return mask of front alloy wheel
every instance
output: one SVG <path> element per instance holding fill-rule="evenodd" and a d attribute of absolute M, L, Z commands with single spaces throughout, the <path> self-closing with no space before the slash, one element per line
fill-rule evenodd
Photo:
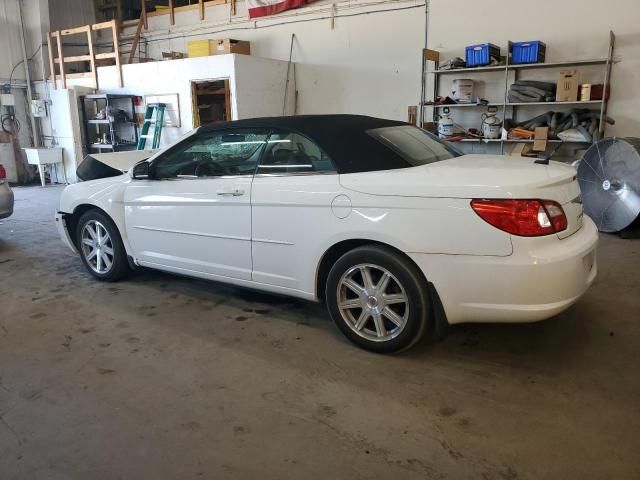
<path fill-rule="evenodd" d="M 116 281 L 127 275 L 130 271 L 126 252 L 116 224 L 102 210 L 92 209 L 83 213 L 77 221 L 76 234 L 76 244 L 82 260 L 88 270 L 95 278 L 105 281 Z"/>
<path fill-rule="evenodd" d="M 335 262 L 328 276 L 326 286 L 326 303 L 333 320 L 338 327 L 352 342 L 365 349 L 380 353 L 398 352 L 409 348 L 415 344 L 425 335 L 431 314 L 431 308 L 426 281 L 422 273 L 412 261 L 401 253 L 386 247 L 375 245 L 366 245 L 347 252 Z"/>
<path fill-rule="evenodd" d="M 99 274 L 107 274 L 112 267 L 115 254 L 111 237 L 105 227 L 98 220 L 90 220 L 83 226 L 81 236 L 81 247 L 82 253 L 89 267 L 95 272 Z"/>

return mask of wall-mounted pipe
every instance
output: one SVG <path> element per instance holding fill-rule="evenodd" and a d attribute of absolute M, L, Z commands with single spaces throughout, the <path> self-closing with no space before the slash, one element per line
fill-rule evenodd
<path fill-rule="evenodd" d="M 16 0 L 20 32 L 23 61 L 25 72 L 26 83 L 28 103 L 27 114 L 30 120 L 33 138 L 33 146 L 36 147 L 40 146 L 40 145 L 37 127 L 35 119 L 31 111 L 31 106 L 33 98 L 32 93 L 28 59 L 26 51 L 26 43 L 24 26 L 21 8 L 21 0 Z"/>

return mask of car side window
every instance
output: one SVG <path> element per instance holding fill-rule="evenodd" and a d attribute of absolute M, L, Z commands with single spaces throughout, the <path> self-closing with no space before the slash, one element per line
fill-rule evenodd
<path fill-rule="evenodd" d="M 328 173 L 336 171 L 332 161 L 329 157 L 315 142 L 304 136 L 294 132 L 275 132 L 270 135 L 263 155 L 259 165 L 257 173 L 262 174 L 273 174 Z"/>
<path fill-rule="evenodd" d="M 259 158 L 267 142 L 269 135 L 269 130 L 263 129 L 231 129 L 219 131 L 201 132 L 186 139 L 173 147 L 152 162 L 151 169 L 152 177 L 157 179 L 213 177 L 243 175 L 253 175 Z"/>

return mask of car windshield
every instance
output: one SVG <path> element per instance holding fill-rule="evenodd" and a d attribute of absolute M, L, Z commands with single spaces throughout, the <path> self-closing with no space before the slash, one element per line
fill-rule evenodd
<path fill-rule="evenodd" d="M 463 154 L 448 143 L 444 142 L 431 133 L 416 127 L 409 125 L 401 125 L 367 130 L 367 134 L 374 138 L 398 154 L 412 166 L 419 166 L 453 158 Z"/>

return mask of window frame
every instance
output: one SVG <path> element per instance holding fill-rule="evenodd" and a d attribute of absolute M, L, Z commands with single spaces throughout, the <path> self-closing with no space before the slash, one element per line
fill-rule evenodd
<path fill-rule="evenodd" d="M 161 181 L 192 180 L 223 179 L 238 178 L 251 178 L 255 176 L 258 167 L 261 161 L 269 139 L 273 132 L 273 128 L 269 127 L 227 127 L 214 130 L 206 131 L 197 131 L 193 134 L 173 145 L 161 153 L 151 161 L 149 166 L 150 180 Z M 230 133 L 231 134 L 249 130 L 261 130 L 266 132 L 267 141 L 260 147 L 260 151 L 252 173 L 248 173 L 228 175 L 192 176 L 158 177 L 156 175 L 157 162 L 181 147 L 186 143 L 191 143 L 197 141 L 198 137 L 209 134 L 210 135 Z"/>
<path fill-rule="evenodd" d="M 294 129 L 289 129 L 279 127 L 281 128 L 272 128 L 267 141 L 267 146 L 272 135 L 276 134 L 283 135 L 295 134 L 301 136 L 314 145 L 327 156 L 331 164 L 332 168 L 331 170 L 290 172 L 260 172 L 260 167 L 266 151 L 266 146 L 262 151 L 254 173 L 254 178 L 273 177 L 296 176 L 323 175 L 336 175 L 338 174 L 336 166 L 333 160 L 318 143 L 318 142 L 306 135 Z"/>
<path fill-rule="evenodd" d="M 378 127 L 365 130 L 366 135 L 370 137 L 404 160 L 409 165 L 406 167 L 399 167 L 393 169 L 405 168 L 409 168 L 427 165 L 444 161 L 449 159 L 444 159 L 427 162 L 424 163 L 414 164 L 414 159 L 410 158 L 408 154 L 401 149 L 396 147 L 390 142 L 380 135 L 375 132 L 379 130 L 409 127 L 420 131 L 435 143 L 441 145 L 454 159 L 465 154 L 450 143 L 425 129 L 413 125 L 407 124 L 387 127 Z"/>

